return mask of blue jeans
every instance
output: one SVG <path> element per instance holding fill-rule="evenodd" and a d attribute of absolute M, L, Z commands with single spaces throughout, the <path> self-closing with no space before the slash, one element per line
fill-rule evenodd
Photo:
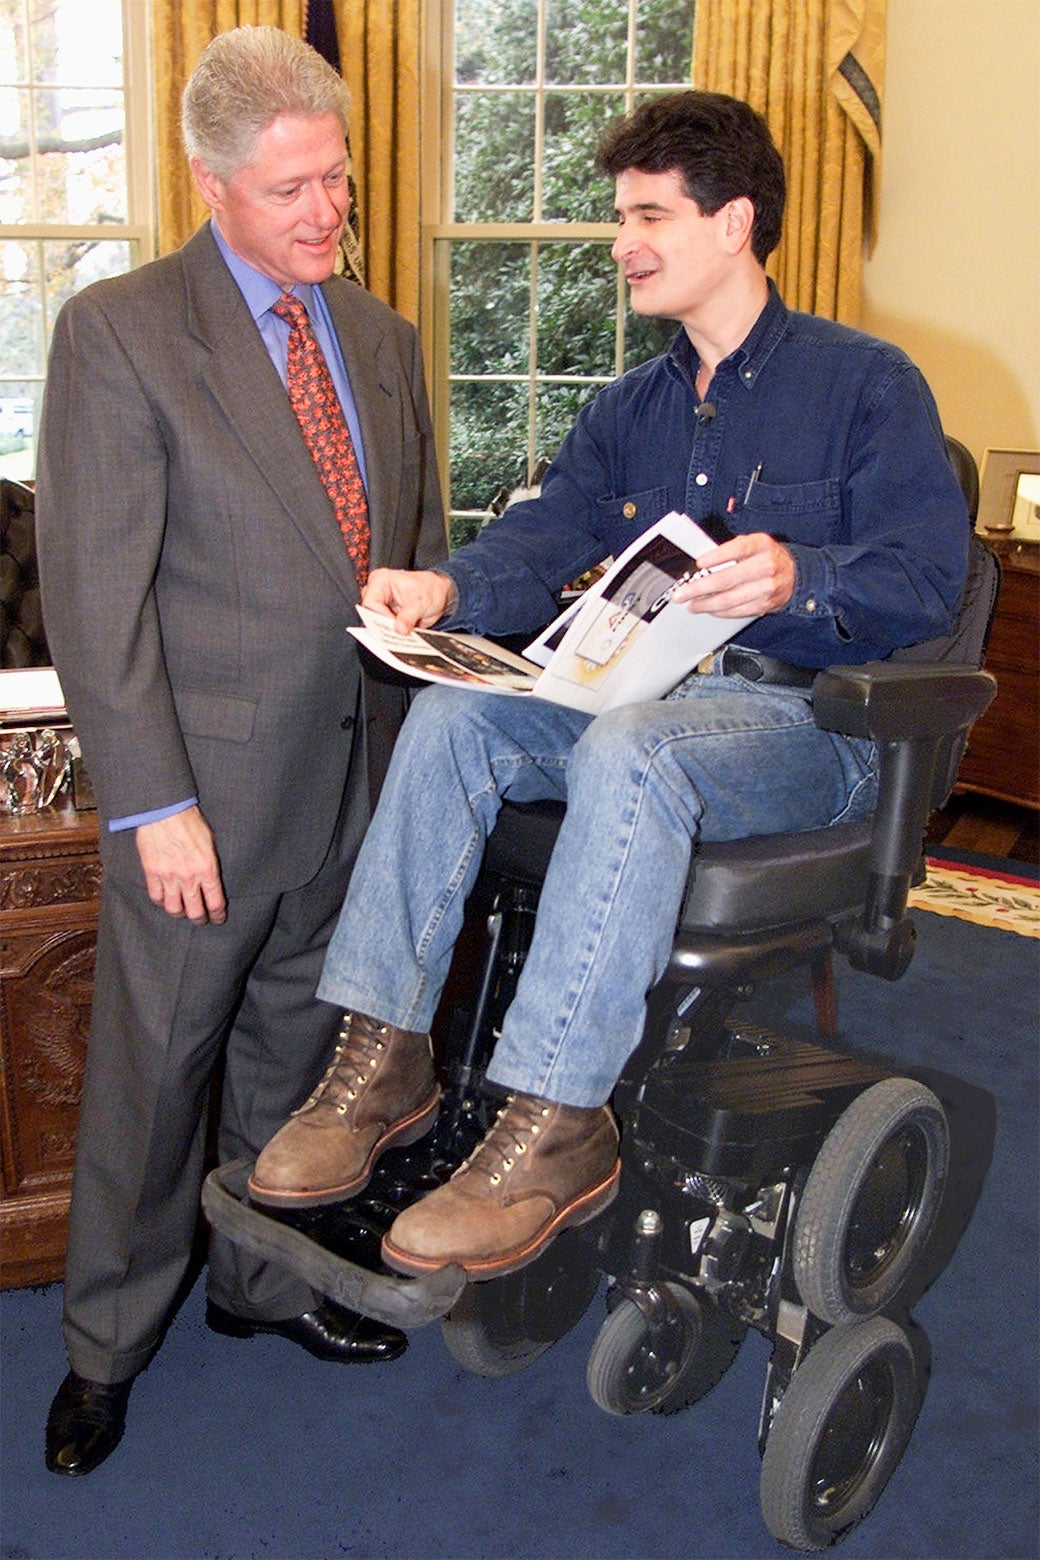
<path fill-rule="evenodd" d="M 595 719 L 541 700 L 429 686 L 416 698 L 399 737 L 384 790 L 356 864 L 337 930 L 328 949 L 318 996 L 406 1029 L 429 1029 L 500 800 L 561 799 L 568 804 L 542 890 L 533 942 L 489 1068 L 489 1080 L 513 1090 L 585 1107 L 606 1101 L 643 1029 L 646 994 L 664 971 L 671 951 L 694 839 L 715 841 L 819 827 L 868 814 L 877 800 L 873 744 L 818 730 L 806 693 L 709 674 L 688 679 L 677 698 L 620 708 Z"/>

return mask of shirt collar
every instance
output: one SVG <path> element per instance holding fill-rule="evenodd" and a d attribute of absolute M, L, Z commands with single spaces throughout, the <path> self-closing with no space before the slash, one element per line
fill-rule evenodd
<path fill-rule="evenodd" d="M 231 249 L 215 221 L 211 221 L 211 230 L 216 244 L 241 292 L 254 321 L 258 321 L 271 307 L 283 293 L 281 286 L 251 265 Z M 313 312 L 312 289 L 311 284 L 297 284 L 290 291 L 303 302 L 310 316 Z"/>
<path fill-rule="evenodd" d="M 737 366 L 739 380 L 748 390 L 752 387 L 765 365 L 787 330 L 789 311 L 783 302 L 773 281 L 768 278 L 768 295 L 766 304 L 744 342 L 731 357 Z"/>
<path fill-rule="evenodd" d="M 749 389 L 753 386 L 768 359 L 786 332 L 789 313 L 779 294 L 773 281 L 769 278 L 767 301 L 743 343 L 723 361 L 736 369 L 739 382 Z M 692 385 L 698 364 L 697 356 L 684 329 L 680 328 L 668 356 Z"/>

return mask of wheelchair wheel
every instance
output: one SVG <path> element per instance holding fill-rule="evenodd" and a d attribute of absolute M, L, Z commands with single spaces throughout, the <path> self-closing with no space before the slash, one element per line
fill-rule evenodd
<path fill-rule="evenodd" d="M 450 1312 L 441 1321 L 442 1338 L 454 1361 L 471 1373 L 487 1377 L 499 1377 L 518 1372 L 534 1362 L 581 1320 L 597 1291 L 601 1275 L 572 1236 L 565 1232 L 533 1263 L 515 1273 L 489 1282 L 468 1284 Z"/>
<path fill-rule="evenodd" d="M 766 1525 L 778 1541 L 801 1551 L 824 1550 L 870 1512 L 903 1455 L 920 1408 L 921 1393 L 913 1349 L 904 1331 L 889 1318 L 877 1317 L 833 1328 L 821 1337 L 796 1371 L 773 1416 L 763 1457 L 760 1485 L 761 1508 Z"/>
<path fill-rule="evenodd" d="M 587 1366 L 587 1387 L 594 1402 L 606 1412 L 622 1416 L 645 1412 L 672 1413 L 694 1404 L 716 1385 L 735 1358 L 746 1331 L 745 1325 L 719 1311 L 709 1299 L 699 1299 L 678 1282 L 665 1285 L 676 1305 L 670 1322 L 655 1336 L 645 1315 L 631 1299 L 624 1298 L 611 1310 L 596 1339 Z"/>
<path fill-rule="evenodd" d="M 949 1159 L 949 1128 L 940 1100 L 927 1087 L 907 1078 L 889 1078 L 877 1083 L 855 1099 L 830 1131 L 809 1174 L 796 1215 L 792 1251 L 793 1276 L 803 1302 L 818 1318 L 833 1325 L 876 1314 L 894 1298 L 920 1256 L 939 1212 Z"/>

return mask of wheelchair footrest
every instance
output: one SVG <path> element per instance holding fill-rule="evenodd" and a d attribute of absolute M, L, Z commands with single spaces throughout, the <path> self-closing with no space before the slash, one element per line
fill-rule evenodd
<path fill-rule="evenodd" d="M 220 1166 L 208 1174 L 202 1189 L 202 1206 L 214 1229 L 256 1256 L 275 1262 L 306 1280 L 318 1292 L 342 1305 L 395 1327 L 418 1327 L 447 1315 L 466 1287 L 465 1273 L 455 1264 L 422 1278 L 405 1278 L 372 1269 L 335 1247 L 356 1245 L 358 1256 L 373 1255 L 378 1260 L 378 1230 L 368 1232 L 352 1221 L 345 1221 L 346 1242 L 337 1226 L 336 1208 L 313 1211 L 313 1219 L 297 1214 L 286 1216 L 262 1210 L 248 1201 L 247 1184 L 253 1161 L 243 1158 Z M 332 1245 L 321 1243 L 323 1227 L 330 1232 Z"/>

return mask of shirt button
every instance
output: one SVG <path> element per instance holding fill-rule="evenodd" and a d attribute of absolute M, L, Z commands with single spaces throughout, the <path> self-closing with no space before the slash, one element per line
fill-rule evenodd
<path fill-rule="evenodd" d="M 630 519 L 634 518 L 637 512 L 637 505 L 631 501 L 627 501 L 623 507 L 623 515 L 626 519 Z"/>
<path fill-rule="evenodd" d="M 744 369 L 742 377 L 746 382 L 750 382 L 754 378 L 753 370 L 749 369 Z"/>
<path fill-rule="evenodd" d="M 701 472 L 696 475 L 695 480 L 696 485 L 703 487 L 708 483 L 708 477 L 706 473 Z"/>
<path fill-rule="evenodd" d="M 805 610 L 809 613 L 814 613 L 817 605 L 814 597 L 808 597 L 805 602 Z"/>

